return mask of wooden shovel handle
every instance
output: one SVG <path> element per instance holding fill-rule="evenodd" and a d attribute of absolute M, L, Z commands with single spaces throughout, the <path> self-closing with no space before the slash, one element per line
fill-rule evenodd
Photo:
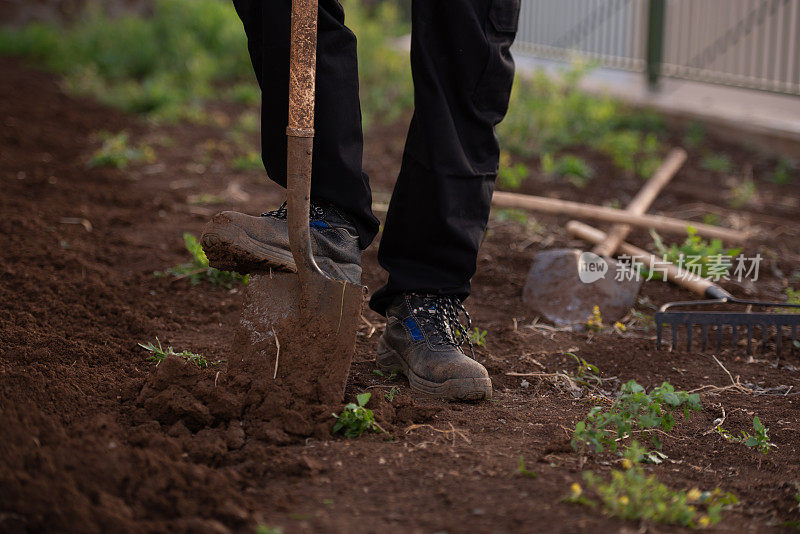
<path fill-rule="evenodd" d="M 660 192 L 671 180 L 687 159 L 687 152 L 681 148 L 674 148 L 652 176 L 627 206 L 626 212 L 636 215 L 642 215 L 647 211 Z M 609 231 L 605 240 L 594 247 L 593 252 L 601 256 L 612 256 L 631 231 L 631 225 L 623 223 L 617 223 Z"/>
<path fill-rule="evenodd" d="M 726 242 L 737 243 L 746 241 L 750 236 L 746 233 L 739 231 L 675 218 L 653 215 L 636 215 L 628 213 L 624 210 L 588 204 L 545 197 L 497 191 L 493 194 L 492 203 L 493 207 L 526 209 L 539 212 L 600 220 L 615 223 L 624 223 L 636 226 L 681 234 L 686 234 L 687 227 L 691 226 L 696 229 L 698 234 L 702 236 L 721 239 Z"/>
<path fill-rule="evenodd" d="M 665 277 L 669 281 L 702 296 L 706 296 L 710 287 L 718 287 L 714 283 L 658 258 L 654 255 L 644 250 L 626 242 L 622 242 L 619 247 L 620 251 L 632 257 L 632 259 L 645 265 L 650 269 L 666 273 Z M 568 222 L 566 228 L 569 234 L 591 243 L 601 243 L 607 236 L 603 231 L 574 220 Z"/>

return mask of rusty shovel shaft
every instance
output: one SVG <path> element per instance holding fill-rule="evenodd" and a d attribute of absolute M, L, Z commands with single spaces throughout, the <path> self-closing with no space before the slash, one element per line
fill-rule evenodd
<path fill-rule="evenodd" d="M 287 212 L 288 234 L 291 251 L 297 266 L 298 275 L 304 288 L 309 288 L 312 274 L 324 276 L 314 260 L 310 238 L 309 217 L 313 145 L 318 6 L 318 0 L 293 0 L 291 19 L 289 109 L 287 132 Z"/>

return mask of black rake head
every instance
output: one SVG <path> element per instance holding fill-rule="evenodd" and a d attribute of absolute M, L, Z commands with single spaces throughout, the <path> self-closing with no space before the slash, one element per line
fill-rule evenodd
<path fill-rule="evenodd" d="M 718 350 L 722 348 L 724 338 L 730 338 L 734 347 L 738 346 L 740 333 L 745 334 L 747 343 L 747 354 L 752 354 L 755 334 L 760 330 L 761 351 L 766 352 L 769 342 L 773 339 L 777 355 L 781 354 L 784 343 L 784 335 L 790 335 L 790 350 L 800 349 L 798 338 L 798 325 L 800 325 L 800 304 L 750 301 L 733 298 L 679 302 L 665 304 L 655 315 L 657 342 L 657 350 L 661 350 L 664 326 L 669 326 L 672 334 L 671 350 L 677 350 L 680 337 L 686 336 L 686 350 L 691 352 L 693 340 L 697 334 L 701 342 L 701 352 L 708 348 L 710 334 L 716 338 L 716 346 Z M 693 307 L 707 307 L 721 305 L 743 305 L 747 308 L 743 311 L 683 309 Z M 765 308 L 765 311 L 756 312 L 750 311 L 754 307 Z"/>

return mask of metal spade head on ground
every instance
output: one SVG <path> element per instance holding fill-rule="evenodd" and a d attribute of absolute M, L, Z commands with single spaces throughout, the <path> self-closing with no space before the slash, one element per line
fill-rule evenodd
<path fill-rule="evenodd" d="M 532 310 L 557 326 L 585 324 L 592 315 L 594 307 L 598 307 L 604 321 L 611 323 L 625 316 L 634 304 L 641 285 L 640 277 L 625 275 L 630 270 L 610 257 L 631 230 L 628 224 L 615 224 L 604 240 L 589 253 L 576 249 L 553 249 L 538 253 L 532 262 L 523 292 L 523 300 Z M 688 157 L 683 149 L 675 148 L 631 202 L 626 211 L 634 216 L 644 214 L 663 188 L 672 178 Z"/>
<path fill-rule="evenodd" d="M 246 290 L 244 307 L 234 343 L 234 353 L 229 362 L 229 369 L 262 377 L 267 374 L 295 395 L 320 403 L 341 403 L 355 346 L 356 334 L 366 290 L 363 286 L 332 279 L 321 271 L 314 260 L 310 239 L 309 220 L 314 114 L 318 1 L 314 0 L 293 0 L 291 22 L 290 73 L 287 166 L 287 221 L 290 246 L 297 268 L 297 273 L 271 273 L 252 276 Z"/>

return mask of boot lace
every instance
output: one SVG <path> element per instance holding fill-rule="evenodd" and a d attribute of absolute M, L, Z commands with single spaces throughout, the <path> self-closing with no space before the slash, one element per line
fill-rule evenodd
<path fill-rule="evenodd" d="M 474 360 L 474 347 L 469 335 L 471 328 L 471 317 L 459 299 L 451 296 L 427 295 L 413 294 L 422 300 L 422 305 L 412 312 L 425 323 L 433 327 L 443 342 L 460 349 L 465 341 L 470 349 L 471 356 Z M 466 320 L 466 326 L 461 322 L 460 317 L 462 313 Z"/>
<path fill-rule="evenodd" d="M 263 217 L 272 217 L 281 220 L 285 220 L 287 216 L 287 203 L 284 201 L 278 209 L 265 212 L 260 215 Z M 310 207 L 310 220 L 318 220 L 324 218 L 325 214 L 325 210 L 312 199 Z"/>

